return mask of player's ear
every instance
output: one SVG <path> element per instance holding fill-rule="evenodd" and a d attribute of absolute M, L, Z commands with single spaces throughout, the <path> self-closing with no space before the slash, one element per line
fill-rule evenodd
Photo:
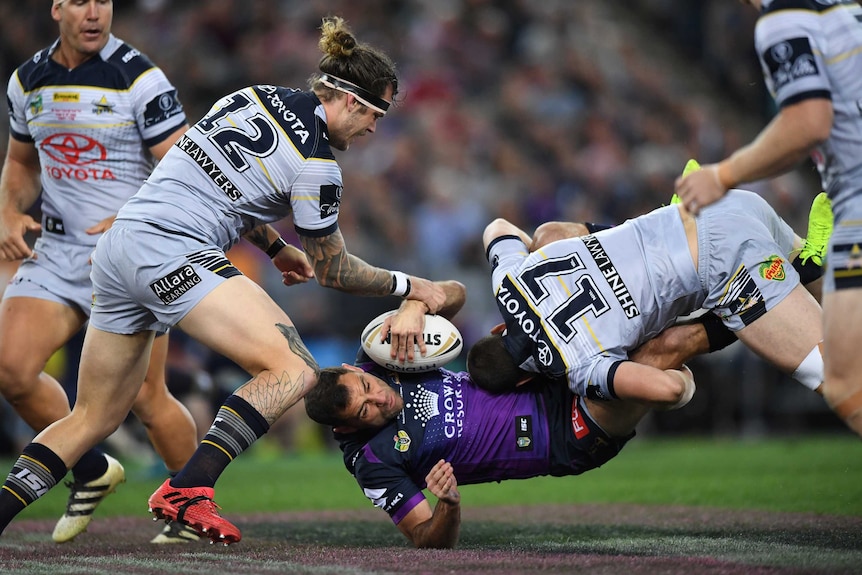
<path fill-rule="evenodd" d="M 356 366 L 350 364 L 344 363 L 342 363 L 342 368 L 349 370 L 349 371 L 364 372 L 362 369 Z"/>
<path fill-rule="evenodd" d="M 340 425 L 342 426 L 337 426 L 333 427 L 333 432 L 340 434 L 347 434 L 357 432 L 358 428 L 350 426 L 344 425 Z"/>
<path fill-rule="evenodd" d="M 493 335 L 501 334 L 506 328 L 506 324 L 504 323 L 500 323 L 495 326 L 490 330 L 490 334 Z"/>

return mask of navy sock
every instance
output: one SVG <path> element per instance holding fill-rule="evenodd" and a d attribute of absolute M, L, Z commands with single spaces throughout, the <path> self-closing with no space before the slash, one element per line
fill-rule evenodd
<path fill-rule="evenodd" d="M 35 443 L 30 443 L 24 449 L 14 465 L 0 491 L 0 533 L 14 517 L 28 505 L 45 494 L 65 477 L 67 470 L 66 466 L 62 459 L 49 448 L 43 445 Z"/>
<path fill-rule="evenodd" d="M 174 487 L 213 487 L 218 478 L 228 464 L 268 431 L 269 425 L 260 413 L 245 400 L 232 394 L 221 407 L 210 429 L 189 461 L 175 476 L 169 483 Z"/>
<path fill-rule="evenodd" d="M 104 475 L 108 468 L 108 462 L 104 455 L 100 450 L 93 448 L 85 453 L 71 469 L 74 479 L 80 483 L 87 483 Z"/>
<path fill-rule="evenodd" d="M 800 283 L 804 286 L 820 278 L 823 274 L 823 267 L 814 262 L 812 258 L 810 258 L 803 264 L 800 257 L 798 257 L 793 261 L 792 266 L 798 271 L 800 278 Z"/>

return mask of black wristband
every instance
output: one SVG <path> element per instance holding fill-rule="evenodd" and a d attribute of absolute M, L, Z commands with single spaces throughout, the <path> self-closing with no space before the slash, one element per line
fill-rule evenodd
<path fill-rule="evenodd" d="M 272 260 L 280 251 L 280 250 L 288 245 L 286 241 L 282 237 L 278 237 L 277 239 L 273 241 L 271 245 L 267 248 L 265 252 L 268 257 Z"/>

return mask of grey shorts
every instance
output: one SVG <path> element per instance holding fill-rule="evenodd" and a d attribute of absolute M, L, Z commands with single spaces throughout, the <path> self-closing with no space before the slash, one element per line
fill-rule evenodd
<path fill-rule="evenodd" d="M 834 218 L 833 232 L 829 244 L 826 261 L 826 272 L 824 278 L 824 291 L 829 292 L 837 290 L 858 288 L 862 287 L 862 187 L 855 194 L 849 190 L 844 191 L 839 195 L 840 201 L 833 202 Z M 862 173 L 857 175 L 862 178 Z"/>
<path fill-rule="evenodd" d="M 91 266 L 88 261 L 93 251 L 93 246 L 76 244 L 60 240 L 54 235 L 47 232 L 36 241 L 34 251 L 39 257 L 24 259 L 3 293 L 3 299 L 15 297 L 29 297 L 52 301 L 71 307 L 78 307 L 86 316 L 90 314 L 93 290 L 90 278 Z"/>
<path fill-rule="evenodd" d="M 94 294 L 90 324 L 101 330 L 114 333 L 127 334 L 150 330 L 160 333 L 175 325 L 208 294 L 228 278 L 242 274 L 226 257 L 223 249 L 180 234 L 167 232 L 141 222 L 117 221 L 99 241 L 93 256 L 92 282 Z"/>
<path fill-rule="evenodd" d="M 699 256 L 698 273 L 707 294 L 703 307 L 714 311 L 732 331 L 738 331 L 751 323 L 783 300 L 799 282 L 799 275 L 786 258 L 793 248 L 795 233 L 758 194 L 740 190 L 731 190 L 724 199 L 702 210 L 697 219 Z"/>

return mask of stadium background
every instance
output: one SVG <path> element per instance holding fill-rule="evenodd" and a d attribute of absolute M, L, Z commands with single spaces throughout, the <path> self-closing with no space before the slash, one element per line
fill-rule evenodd
<path fill-rule="evenodd" d="M 457 278 L 468 286 L 468 303 L 456 319 L 468 346 L 497 323 L 481 242 L 482 228 L 494 217 L 503 216 L 530 230 L 543 221 L 556 219 L 615 223 L 668 202 L 674 179 L 689 156 L 710 163 L 751 139 L 774 113 L 751 47 L 756 12 L 731 0 L 672 1 L 530 0 L 206 0 L 115 1 L 113 33 L 147 54 L 176 85 L 191 123 L 199 119 L 219 96 L 254 82 L 304 88 L 320 57 L 317 42 L 321 17 L 330 13 L 344 16 L 360 40 L 383 48 L 399 65 L 399 104 L 371 136 L 337 157 L 344 171 L 345 189 L 340 225 L 351 251 L 371 263 L 435 279 Z M 762 363 L 738 343 L 724 351 L 692 362 L 699 388 L 694 401 L 682 411 L 650 417 L 639 429 L 642 434 L 708 433 L 735 436 L 844 430 L 818 397 Z M 262 284 L 287 311 L 322 366 L 351 360 L 362 326 L 377 314 L 398 304 L 396 299 L 360 299 L 310 285 L 285 289 L 264 255 L 243 244 L 229 254 L 239 267 Z M 0 4 L 0 70 L 5 81 L 19 64 L 57 37 L 47 1 L 29 0 Z M 171 384 L 181 393 L 204 390 L 206 401 L 216 401 L 246 379 L 235 367 L 175 333 L 172 337 Z M 813 166 L 807 164 L 788 176 L 745 186 L 762 194 L 804 236 L 810 201 L 819 189 Z M 74 390 L 77 340 L 57 360 L 55 371 Z M 290 447 L 305 414 L 294 408 L 284 424 L 283 447 Z M 17 452 L 14 435 L 24 435 L 5 405 L 6 449 Z M 8 135 L 8 117 L 0 117 L 0 132 Z M 281 228 L 287 239 L 294 237 L 289 223 Z"/>

